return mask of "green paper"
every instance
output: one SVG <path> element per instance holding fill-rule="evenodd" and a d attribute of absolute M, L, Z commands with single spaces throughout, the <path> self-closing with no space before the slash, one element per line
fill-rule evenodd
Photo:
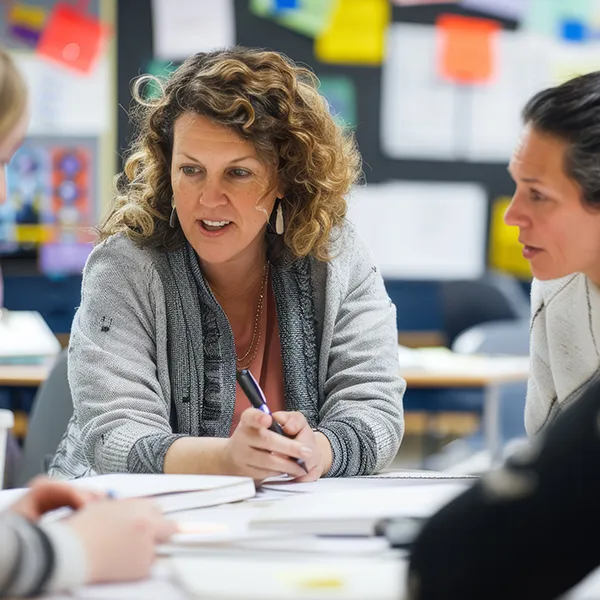
<path fill-rule="evenodd" d="M 152 59 L 146 65 L 145 73 L 153 76 L 163 81 L 169 78 L 172 72 L 176 70 L 179 64 L 164 60 Z M 143 94 L 145 99 L 152 99 L 160 96 L 160 89 L 155 82 L 150 82 L 144 86 Z"/>
<path fill-rule="evenodd" d="M 325 76 L 319 77 L 320 81 L 320 86 L 319 90 L 322 96 L 324 96 L 329 105 L 331 114 L 339 125 L 344 128 L 354 128 L 357 124 L 356 97 L 356 89 L 353 80 L 349 77 L 342 75 L 336 75 L 334 76 Z"/>
<path fill-rule="evenodd" d="M 596 0 L 531 0 L 524 21 L 525 28 L 530 31 L 555 38 L 562 38 L 562 22 L 567 21 L 578 21 L 589 27 L 592 27 L 592 17 L 597 16 L 600 3 Z"/>
<path fill-rule="evenodd" d="M 258 16 L 265 18 L 269 18 L 275 21 L 279 24 L 309 37 L 316 37 L 328 26 L 337 0 L 299 0 L 297 8 L 278 11 L 273 0 L 251 0 L 250 5 L 250 10 Z"/>

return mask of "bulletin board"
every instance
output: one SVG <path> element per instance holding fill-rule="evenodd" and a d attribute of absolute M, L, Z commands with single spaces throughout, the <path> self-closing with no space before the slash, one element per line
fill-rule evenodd
<path fill-rule="evenodd" d="M 47 23 L 50 15 L 57 4 L 55 0 L 29 0 L 25 3 L 8 2 L 1 4 L 0 42 L 9 49 L 28 86 L 31 121 L 25 141 L 15 154 L 8 167 L 8 201 L 0 207 L 0 257 L 6 275 L 26 273 L 59 276 L 80 274 L 94 237 L 93 229 L 104 208 L 102 200 L 109 197 L 111 182 L 117 167 L 114 150 L 116 143 L 116 84 L 116 44 L 113 37 L 109 38 L 105 51 L 90 74 L 81 76 L 38 56 L 35 50 L 36 37 L 42 29 L 35 24 L 36 10 L 41 23 Z M 90 0 L 85 7 L 87 13 L 97 16 L 115 32 L 116 0 Z M 23 8 L 23 14 L 9 11 L 15 6 Z M 76 6 L 74 0 L 67 0 L 68 4 Z"/>
<path fill-rule="evenodd" d="M 285 53 L 296 61 L 309 65 L 330 89 L 322 89 L 328 97 L 337 95 L 345 99 L 343 87 L 349 83 L 354 86 L 355 96 L 351 106 L 344 107 L 345 112 L 352 123 L 364 162 L 364 174 L 369 184 L 401 180 L 427 182 L 477 183 L 484 187 L 489 202 L 498 197 L 511 196 L 513 184 L 506 170 L 506 161 L 496 163 L 461 160 L 429 160 L 406 158 L 399 159 L 391 158 L 382 151 L 380 124 L 381 111 L 382 67 L 368 66 L 326 64 L 316 59 L 313 40 L 271 20 L 259 17 L 250 10 L 250 0 L 235 0 L 236 43 L 247 46 L 272 48 Z M 119 42 L 118 51 L 118 88 L 119 104 L 124 107 L 130 106 L 130 81 L 137 75 L 151 70 L 154 56 L 152 26 L 152 0 L 129 0 L 118 5 Z M 433 24 L 441 13 L 475 16 L 485 16 L 479 12 L 450 5 L 392 7 L 392 22 L 397 23 Z M 120 111 L 118 117 L 118 141 L 120 153 L 126 148 L 131 132 L 126 111 Z M 517 29 L 517 21 L 498 17 L 499 26 L 509 31 Z M 486 246 L 479 249 L 485 260 Z"/>

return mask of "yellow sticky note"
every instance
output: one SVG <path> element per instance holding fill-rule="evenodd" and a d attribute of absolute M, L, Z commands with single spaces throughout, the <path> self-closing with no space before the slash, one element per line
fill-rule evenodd
<path fill-rule="evenodd" d="M 10 8 L 8 16 L 8 22 L 14 25 L 26 26 L 38 30 L 42 29 L 43 26 L 46 19 L 46 12 L 43 8 L 35 6 L 31 6 L 19 3 L 14 3 Z"/>
<path fill-rule="evenodd" d="M 338 0 L 329 25 L 315 40 L 315 55 L 321 62 L 340 64 L 356 64 L 379 65 L 383 62 L 385 50 L 385 37 L 391 18 L 391 7 L 388 0 Z"/>
<path fill-rule="evenodd" d="M 522 256 L 522 245 L 518 242 L 519 231 L 517 226 L 507 226 L 504 222 L 504 215 L 511 201 L 511 197 L 498 197 L 493 205 L 489 248 L 489 262 L 492 267 L 524 279 L 528 279 L 532 276 L 529 262 Z"/>

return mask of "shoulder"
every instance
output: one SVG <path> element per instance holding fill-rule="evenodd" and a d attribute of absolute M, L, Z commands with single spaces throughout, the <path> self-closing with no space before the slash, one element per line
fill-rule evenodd
<path fill-rule="evenodd" d="M 531 288 L 531 301 L 533 311 L 549 305 L 556 298 L 574 294 L 579 294 L 581 290 L 585 289 L 586 283 L 586 276 L 580 273 L 576 273 L 557 279 L 543 281 L 536 279 L 533 280 Z"/>
<path fill-rule="evenodd" d="M 98 287 L 119 287 L 123 293 L 127 289 L 146 289 L 159 279 L 155 277 L 157 261 L 161 259 L 159 251 L 141 246 L 122 233 L 118 233 L 104 240 L 93 249 L 86 263 L 83 275 L 83 288 Z"/>
<path fill-rule="evenodd" d="M 344 220 L 343 224 L 332 232 L 330 242 L 330 252 L 331 258 L 329 264 L 331 269 L 339 275 L 346 278 L 351 278 L 369 272 L 374 266 L 374 260 L 370 250 L 357 231 L 355 226 L 349 220 Z"/>
<path fill-rule="evenodd" d="M 95 247 L 90 254 L 84 270 L 84 278 L 100 272 L 104 276 L 112 275 L 123 277 L 128 280 L 145 279 L 155 271 L 157 262 L 161 258 L 158 250 L 141 246 L 122 233 L 118 233 L 104 240 Z"/>

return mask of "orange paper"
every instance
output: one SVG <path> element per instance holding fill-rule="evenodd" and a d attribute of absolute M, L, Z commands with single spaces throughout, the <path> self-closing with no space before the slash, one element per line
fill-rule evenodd
<path fill-rule="evenodd" d="M 491 20 L 450 14 L 446 14 L 439 17 L 436 24 L 438 28 L 438 70 L 442 78 L 455 82 L 464 83 L 482 83 L 490 80 L 494 74 L 496 63 L 495 47 L 494 43 L 495 37 L 500 28 L 499 23 Z"/>

